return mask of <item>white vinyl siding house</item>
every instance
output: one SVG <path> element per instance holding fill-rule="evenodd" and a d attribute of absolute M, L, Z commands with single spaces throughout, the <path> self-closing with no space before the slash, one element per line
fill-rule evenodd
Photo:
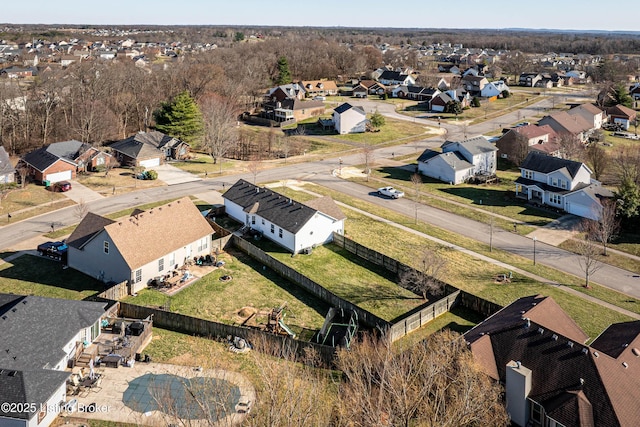
<path fill-rule="evenodd" d="M 223 196 L 227 214 L 249 228 L 261 232 L 263 236 L 294 253 L 332 241 L 333 232 L 344 234 L 344 221 L 345 217 L 332 200 L 328 198 L 317 199 L 303 204 L 268 189 L 255 186 L 242 179 L 233 185 Z M 323 211 L 326 206 L 328 212 Z M 318 208 L 314 203 L 320 204 Z"/>
<path fill-rule="evenodd" d="M 366 130 L 367 119 L 366 118 L 366 114 L 361 107 L 354 107 L 347 103 L 344 103 L 335 109 L 333 113 L 333 121 L 335 129 L 339 134 L 360 133 L 364 133 Z"/>

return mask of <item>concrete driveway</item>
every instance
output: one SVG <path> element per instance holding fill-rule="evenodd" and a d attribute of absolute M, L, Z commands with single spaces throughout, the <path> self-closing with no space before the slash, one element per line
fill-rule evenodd
<path fill-rule="evenodd" d="M 158 174 L 158 179 L 164 182 L 168 185 L 182 184 L 188 182 L 199 181 L 203 179 L 188 172 L 182 170 L 169 164 L 164 164 L 153 168 Z"/>
<path fill-rule="evenodd" d="M 83 185 L 75 180 L 71 181 L 72 189 L 62 194 L 77 203 L 87 203 L 104 198 L 104 196 L 93 190 Z"/>

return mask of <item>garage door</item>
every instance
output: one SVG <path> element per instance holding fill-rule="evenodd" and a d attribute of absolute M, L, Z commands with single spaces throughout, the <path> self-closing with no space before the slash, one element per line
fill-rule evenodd
<path fill-rule="evenodd" d="M 68 170 L 70 171 L 65 171 L 61 172 L 46 174 L 45 176 L 45 180 L 47 180 L 53 183 L 66 180 L 70 180 L 72 177 L 72 171 Z"/>
<path fill-rule="evenodd" d="M 582 217 L 591 219 L 595 219 L 596 213 L 592 211 L 591 207 L 582 205 L 575 203 L 571 203 L 567 202 L 566 207 L 566 211 L 572 214 Z"/>
<path fill-rule="evenodd" d="M 159 166 L 160 162 L 160 159 L 158 158 L 153 158 L 155 159 L 151 159 L 140 161 L 140 166 L 142 166 L 146 168 L 152 167 Z"/>

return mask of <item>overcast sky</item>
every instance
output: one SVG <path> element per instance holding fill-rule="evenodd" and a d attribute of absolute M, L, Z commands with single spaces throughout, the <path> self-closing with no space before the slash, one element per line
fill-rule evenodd
<path fill-rule="evenodd" d="M 471 0 L 438 1 L 336 0 L 309 1 L 259 0 L 224 1 L 218 0 L 122 0 L 100 1 L 73 0 L 31 0 L 26 2 L 4 1 L 0 11 L 0 22 L 12 24 L 38 23 L 53 24 L 76 24 L 125 25 L 146 24 L 169 25 L 196 24 L 200 25 L 309 26 L 424 28 L 539 28 L 551 29 L 640 31 L 640 3 L 635 0 L 623 0 L 607 2 L 592 0 L 571 1 L 539 0 L 533 2 L 490 0 L 485 1 Z"/>

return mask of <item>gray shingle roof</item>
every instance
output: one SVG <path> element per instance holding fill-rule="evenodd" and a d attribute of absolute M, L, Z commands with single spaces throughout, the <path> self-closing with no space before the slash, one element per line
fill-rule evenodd
<path fill-rule="evenodd" d="M 447 141 L 441 145 L 443 149 L 449 145 L 456 144 L 464 147 L 473 155 L 491 152 L 498 150 L 495 145 L 490 143 L 486 138 L 482 136 L 472 138 L 468 139 L 459 142 L 455 141 Z"/>
<path fill-rule="evenodd" d="M 339 114 L 341 114 L 346 111 L 353 108 L 354 109 L 362 113 L 363 114 L 365 114 L 364 109 L 361 107 L 355 107 L 348 103 L 344 103 L 339 106 L 333 110 Z"/>
<path fill-rule="evenodd" d="M 70 376 L 70 372 L 49 370 L 23 370 L 7 369 L 0 365 L 0 402 L 15 403 L 35 403 L 37 409 L 39 409 L 41 404 L 45 404 L 53 394 Z M 26 420 L 33 418 L 38 412 L 38 410 L 31 412 L 15 412 L 3 413 L 2 415 L 10 418 L 14 418 Z"/>
<path fill-rule="evenodd" d="M 157 157 L 164 155 L 160 149 L 166 146 L 173 147 L 179 145 L 182 141 L 157 131 L 140 132 L 125 139 L 113 143 L 110 147 L 114 150 L 134 159 L 143 159 Z"/>
<path fill-rule="evenodd" d="M 266 188 L 261 188 L 250 183 L 244 180 L 239 180 L 228 190 L 223 195 L 224 198 L 243 207 L 245 212 L 254 213 L 283 229 L 295 234 L 316 214 L 317 210 L 306 205 L 293 200 L 285 196 Z M 326 213 L 333 217 L 331 213 Z"/>
<path fill-rule="evenodd" d="M 1 147 L 0 145 L 0 175 L 3 175 L 11 173 L 14 171 L 14 167 L 12 165 L 8 154 L 2 145 Z"/>
<path fill-rule="evenodd" d="M 24 161 L 36 169 L 42 172 L 59 160 L 62 160 L 71 164 L 76 165 L 75 161 L 81 153 L 90 147 L 90 145 L 76 140 L 71 140 L 54 143 L 31 152 L 24 156 Z"/>
<path fill-rule="evenodd" d="M 34 369 L 53 368 L 64 356 L 63 348 L 80 330 L 93 324 L 103 315 L 106 303 L 67 300 L 32 296 L 8 297 L 4 294 L 0 300 L 3 304 L 0 308 L 0 368 L 27 370 Z"/>
<path fill-rule="evenodd" d="M 580 162 L 560 158 L 547 155 L 543 153 L 532 151 L 527 156 L 520 166 L 521 169 L 531 170 L 537 172 L 547 174 L 560 169 L 566 168 L 572 178 L 575 177 L 583 164 Z"/>

